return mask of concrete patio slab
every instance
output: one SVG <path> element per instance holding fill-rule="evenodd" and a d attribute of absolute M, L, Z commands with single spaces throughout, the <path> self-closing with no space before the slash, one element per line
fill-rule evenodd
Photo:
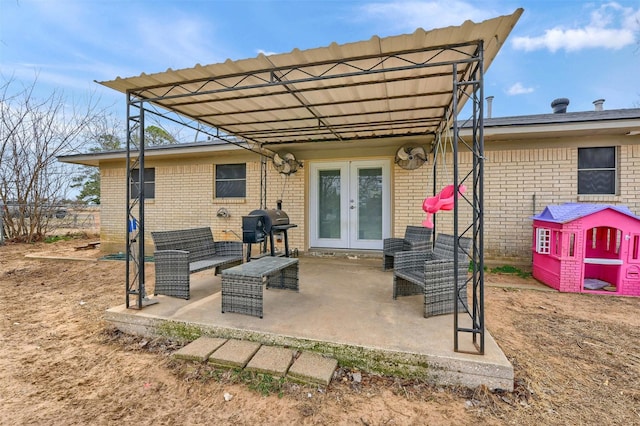
<path fill-rule="evenodd" d="M 206 337 L 203 336 L 188 344 L 172 354 L 172 357 L 179 359 L 191 360 L 203 362 L 208 360 L 210 355 L 227 341 L 227 339 Z"/>
<path fill-rule="evenodd" d="M 268 374 L 278 377 L 284 377 L 291 366 L 295 352 L 291 349 L 272 346 L 261 346 L 260 348 L 247 365 L 245 370 Z"/>
<path fill-rule="evenodd" d="M 321 355 L 303 351 L 290 368 L 287 377 L 306 383 L 319 384 L 327 387 L 333 376 L 334 371 L 337 367 L 338 363 L 336 359 L 328 358 Z"/>
<path fill-rule="evenodd" d="M 221 313 L 220 278 L 208 270 L 191 276 L 191 300 L 185 300 L 164 296 L 155 297 L 160 303 L 140 309 L 126 309 L 123 305 L 109 309 L 104 317 L 123 332 L 152 336 L 162 336 L 191 341 L 203 335 L 231 339 L 246 340 L 328 355 L 345 365 L 355 366 L 361 370 L 391 375 L 426 378 L 436 383 L 470 386 L 485 385 L 490 388 L 512 390 L 514 377 L 513 368 L 489 332 L 485 332 L 485 355 L 479 355 L 454 351 L 453 314 L 423 318 L 423 297 L 419 295 L 392 299 L 393 271 L 382 272 L 382 259 L 321 258 L 323 257 L 300 257 L 299 292 L 264 291 L 264 319 L 235 313 Z M 459 340 L 460 350 L 474 352 L 470 334 L 462 334 Z M 459 326 L 471 326 L 469 317 L 461 313 L 458 318 Z M 146 268 L 152 273 L 152 264 Z"/>
<path fill-rule="evenodd" d="M 260 347 L 261 343 L 254 342 L 231 339 L 226 342 L 219 348 L 209 356 L 208 362 L 218 366 L 244 368 Z"/>

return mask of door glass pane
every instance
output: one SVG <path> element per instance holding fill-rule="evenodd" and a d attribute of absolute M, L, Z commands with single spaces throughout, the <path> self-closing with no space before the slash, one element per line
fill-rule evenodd
<path fill-rule="evenodd" d="M 376 168 L 364 168 L 358 169 L 358 239 L 363 240 L 382 240 L 382 191 L 383 187 L 382 176 L 382 168 L 378 167 Z"/>
<path fill-rule="evenodd" d="M 319 238 L 341 238 L 340 232 L 341 228 L 340 191 L 340 169 L 335 170 L 323 170 L 319 171 L 318 186 L 318 213 L 319 225 L 318 232 Z"/>

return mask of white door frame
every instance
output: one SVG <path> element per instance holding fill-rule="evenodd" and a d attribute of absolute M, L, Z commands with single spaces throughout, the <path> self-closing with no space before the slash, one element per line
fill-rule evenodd
<path fill-rule="evenodd" d="M 309 196 L 309 239 L 311 247 L 324 248 L 357 249 L 365 249 L 382 250 L 383 239 L 390 235 L 391 223 L 390 160 L 366 160 L 314 162 L 310 163 Z M 382 238 L 378 240 L 369 240 L 359 239 L 358 232 L 358 204 L 357 200 L 358 182 L 358 170 L 362 168 L 373 168 L 378 166 L 382 171 Z M 319 217 L 318 175 L 321 170 L 340 170 L 340 236 L 336 238 L 319 238 Z"/>

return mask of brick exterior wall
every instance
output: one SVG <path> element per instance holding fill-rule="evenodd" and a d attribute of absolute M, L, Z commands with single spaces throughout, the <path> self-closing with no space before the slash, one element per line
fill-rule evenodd
<path fill-rule="evenodd" d="M 422 209 L 422 205 L 424 198 L 432 193 L 432 187 L 431 183 L 433 170 L 430 162 L 417 169 L 413 170 L 405 170 L 395 164 L 392 168 L 392 172 L 393 176 L 392 181 L 392 214 L 393 218 L 391 231 L 395 236 L 402 237 L 408 225 L 420 226 L 426 216 Z"/>
<path fill-rule="evenodd" d="M 100 167 L 101 180 L 100 182 L 101 202 L 100 209 L 101 225 L 100 232 L 101 248 L 104 252 L 109 253 L 124 251 L 124 237 L 126 230 L 126 206 L 124 202 L 126 195 L 126 172 L 123 165 L 119 166 L 110 165 Z"/>
<path fill-rule="evenodd" d="M 157 230 L 168 230 L 207 226 L 211 228 L 215 240 L 236 240 L 242 238 L 242 216 L 260 207 L 260 161 L 246 162 L 246 185 L 247 197 L 243 199 L 214 199 L 214 159 L 205 159 L 201 162 L 182 164 L 177 161 L 155 163 L 147 159 L 146 167 L 155 169 L 155 198 L 145 200 L 145 242 L 146 250 L 154 250 L 150 232 Z M 108 252 L 124 251 L 126 210 L 125 206 L 126 190 L 126 175 L 124 166 L 121 164 L 101 167 L 101 241 L 102 249 Z M 298 224 L 298 228 L 293 229 L 288 232 L 290 248 L 304 249 L 304 209 L 297 206 L 304 206 L 304 173 L 300 172 L 286 178 L 282 177 L 268 164 L 267 208 L 276 208 L 276 200 L 282 197 L 284 210 L 289 215 L 291 223 Z M 229 213 L 229 217 L 217 217 L 217 211 L 224 207 Z M 220 163 L 222 164 L 242 162 L 235 159 Z"/>
<path fill-rule="evenodd" d="M 532 221 L 529 217 L 539 213 L 546 205 L 575 200 L 577 192 L 577 149 L 559 148 L 538 150 L 486 151 L 484 204 L 485 226 L 485 257 L 490 258 L 505 258 L 530 259 L 532 242 Z"/>
<path fill-rule="evenodd" d="M 619 146 L 619 196 L 577 196 L 577 143 L 573 141 L 571 146 L 552 147 L 562 141 L 541 141 L 539 149 L 537 141 L 509 141 L 495 147 L 488 141 L 486 150 L 484 200 L 485 234 L 485 258 L 488 262 L 531 264 L 532 216 L 550 204 L 578 201 L 627 205 L 635 214 L 640 214 L 640 144 L 633 138 L 615 140 L 588 140 L 588 146 Z M 148 157 L 146 165 L 156 169 L 156 198 L 145 203 L 146 243 L 151 248 L 150 231 L 210 225 L 217 240 L 240 238 L 227 230 L 241 233 L 241 216 L 259 207 L 260 161 L 252 154 L 239 161 L 237 157 L 227 160 L 220 156 L 204 155 L 199 159 L 154 161 Z M 395 165 L 391 168 L 392 236 L 403 236 L 406 225 L 419 225 L 425 217 L 421 203 L 432 190 L 432 158 L 417 170 L 405 170 Z M 290 247 L 305 251 L 308 246 L 308 166 L 289 177 L 280 176 L 268 162 L 267 208 L 276 208 L 276 199 L 282 199 L 284 210 L 298 227 L 289 231 Z M 101 166 L 101 240 L 105 251 L 122 251 L 124 247 L 125 199 L 125 172 L 123 163 Z M 213 195 L 214 163 L 227 164 L 247 161 L 247 198 L 243 200 L 215 199 Z M 438 190 L 452 182 L 451 153 L 439 164 Z M 442 212 L 437 215 L 438 232 L 452 232 L 452 212 Z M 458 161 L 461 175 L 470 171 L 472 160 L 470 153 L 460 152 Z M 470 220 L 471 210 L 462 203 L 461 223 Z M 230 212 L 230 218 L 220 218 L 215 214 L 222 206 Z M 467 195 L 471 198 L 470 186 Z"/>
<path fill-rule="evenodd" d="M 301 251 L 305 251 L 306 237 L 306 226 L 305 221 L 306 215 L 305 192 L 305 173 L 304 169 L 300 170 L 294 174 L 287 176 L 280 175 L 268 162 L 267 167 L 267 208 L 276 208 L 276 200 L 282 200 L 282 210 L 286 212 L 289 217 L 290 223 L 298 225 L 298 227 L 288 230 L 289 248 Z M 276 246 L 283 250 L 284 244 L 276 241 Z M 258 202 L 255 206 L 259 206 Z"/>
<path fill-rule="evenodd" d="M 584 202 L 626 205 L 635 213 L 640 215 L 640 145 L 620 145 L 619 150 L 619 194 L 608 196 L 586 196 L 577 194 L 577 148 L 571 147 L 486 152 L 484 204 L 485 224 L 485 257 L 490 258 L 508 259 L 512 257 L 523 259 L 531 259 L 532 225 L 531 216 L 540 212 L 549 204 L 558 204 L 566 202 Z M 602 146 L 609 145 L 603 141 Z"/>

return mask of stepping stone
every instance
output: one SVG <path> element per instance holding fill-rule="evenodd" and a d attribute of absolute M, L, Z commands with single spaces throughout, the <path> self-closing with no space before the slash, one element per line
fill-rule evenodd
<path fill-rule="evenodd" d="M 240 368 L 244 368 L 260 347 L 260 343 L 238 340 L 229 340 L 209 356 L 209 362 L 222 367 Z"/>
<path fill-rule="evenodd" d="M 246 370 L 269 374 L 279 377 L 284 377 L 292 363 L 294 352 L 293 350 L 279 347 L 267 346 L 262 346 L 249 362 L 246 367 Z"/>
<path fill-rule="evenodd" d="M 207 360 L 212 353 L 226 342 L 228 339 L 205 337 L 200 337 L 172 354 L 172 358 L 191 360 L 203 362 Z"/>
<path fill-rule="evenodd" d="M 290 368 L 287 376 L 295 380 L 307 383 L 318 384 L 326 386 L 330 383 L 334 372 L 337 367 L 337 359 L 329 358 L 314 353 L 306 352 L 302 352 L 300 356 L 296 359 Z"/>

